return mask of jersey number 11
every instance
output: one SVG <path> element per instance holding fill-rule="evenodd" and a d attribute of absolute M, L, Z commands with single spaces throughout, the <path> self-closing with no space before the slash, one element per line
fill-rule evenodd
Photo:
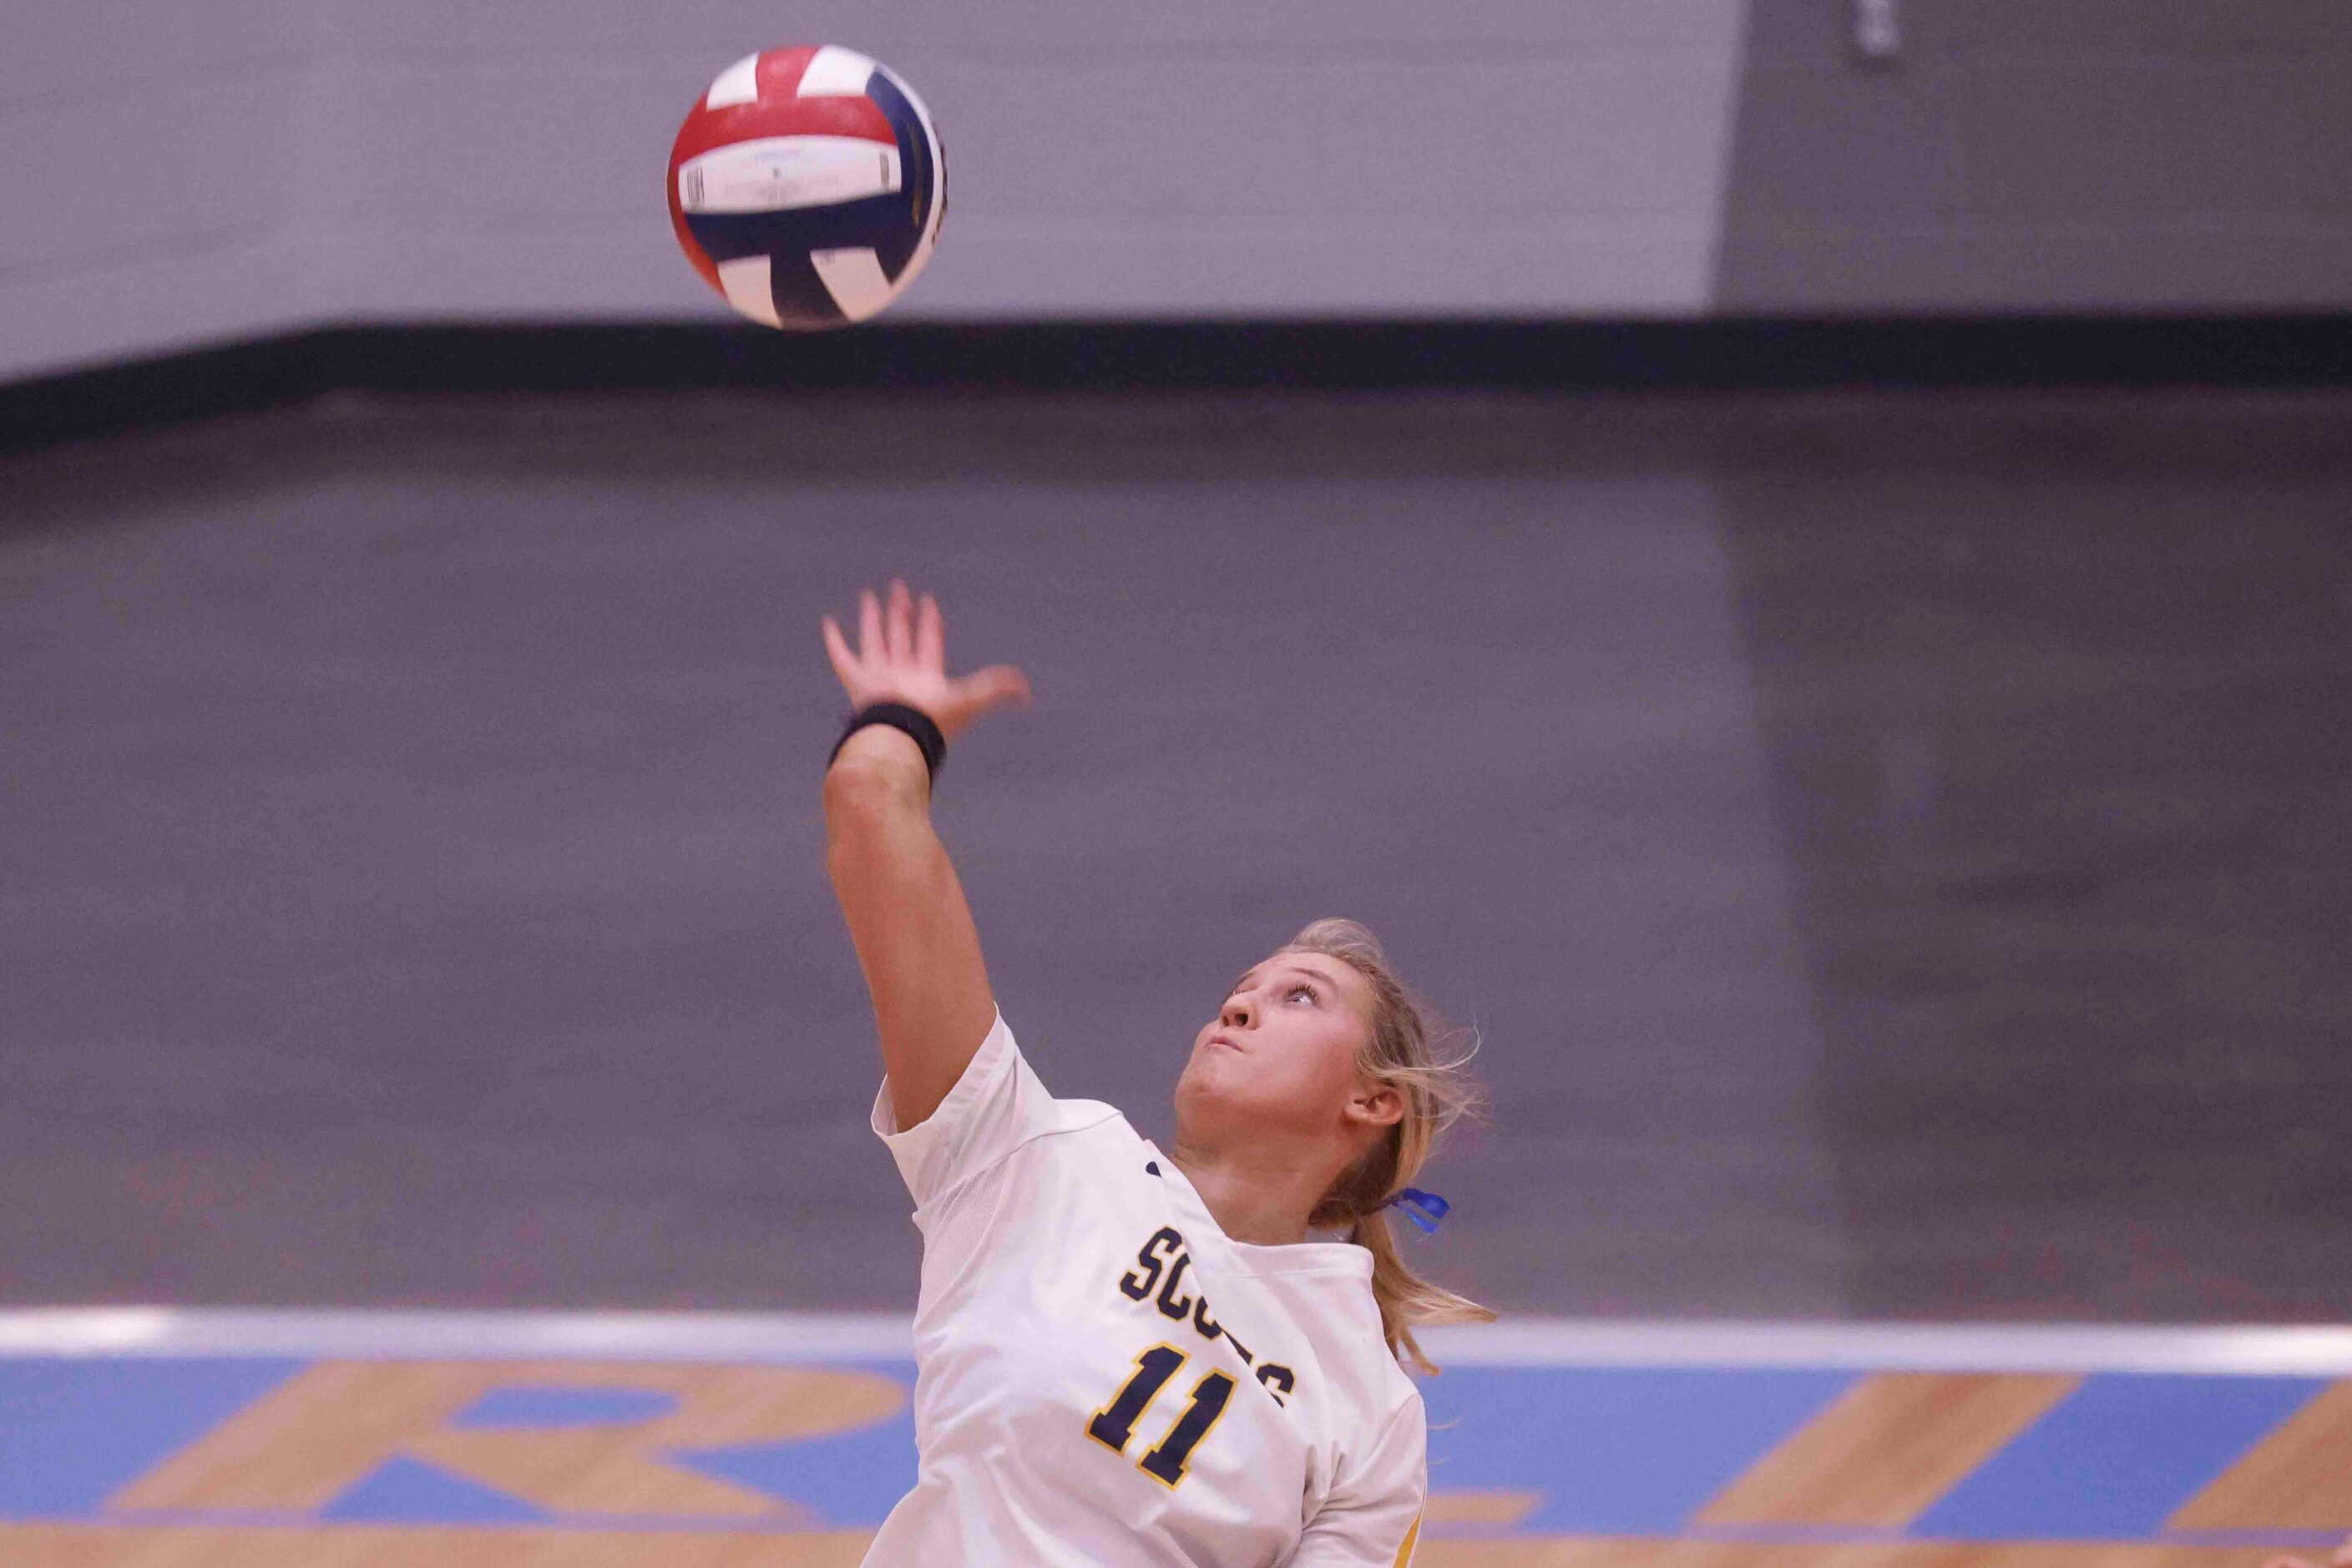
<path fill-rule="evenodd" d="M 1138 1461 L 1140 1468 L 1171 1489 L 1182 1480 L 1191 1454 L 1221 1416 L 1236 1384 L 1223 1372 L 1210 1371 L 1194 1384 L 1187 1407 L 1160 1443 Z M 1109 1404 L 1094 1415 L 1087 1428 L 1088 1436 L 1123 1456 L 1136 1426 L 1161 1389 L 1188 1359 L 1182 1351 L 1162 1342 L 1136 1357 L 1136 1371 Z"/>

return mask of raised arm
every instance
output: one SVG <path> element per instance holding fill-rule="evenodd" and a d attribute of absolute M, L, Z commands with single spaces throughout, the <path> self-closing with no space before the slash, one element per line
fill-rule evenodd
<path fill-rule="evenodd" d="M 852 733 L 826 774 L 827 868 L 871 994 L 893 1109 L 902 1131 L 929 1118 L 989 1034 L 996 1011 L 976 931 L 961 884 L 929 816 L 929 779 L 921 750 L 906 732 L 873 723 Z M 906 583 L 892 580 L 887 613 L 871 590 L 861 593 L 860 648 L 854 654 L 831 614 L 822 619 L 827 652 L 855 710 L 884 700 L 923 710 L 950 741 L 983 712 L 1030 695 L 1025 679 L 1014 667 L 999 665 L 952 679 L 945 675 L 943 617 L 930 594 L 916 605 Z"/>

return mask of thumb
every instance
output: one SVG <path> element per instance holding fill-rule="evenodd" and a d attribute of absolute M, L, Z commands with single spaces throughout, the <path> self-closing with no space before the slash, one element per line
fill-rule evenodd
<path fill-rule="evenodd" d="M 2352 1537 L 2347 1537 L 2345 1542 L 2339 1547 L 2333 1559 L 2334 1568 L 2352 1568 Z"/>
<path fill-rule="evenodd" d="M 1015 701 L 1026 704 L 1032 698 L 1027 679 L 1018 668 L 1011 665 L 993 665 L 970 673 L 957 683 L 977 715 Z"/>

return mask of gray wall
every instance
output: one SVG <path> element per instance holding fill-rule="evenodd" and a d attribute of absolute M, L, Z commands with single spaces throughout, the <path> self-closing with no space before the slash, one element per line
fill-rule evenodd
<path fill-rule="evenodd" d="M 1108 0 L 1087 7 L 813 0 L 786 17 L 738 0 L 701 0 L 656 14 L 604 0 L 508 4 L 121 0 L 103 7 L 43 6 L 14 18 L 1 72 L 0 377 L 332 319 L 709 316 L 723 310 L 677 255 L 661 207 L 662 163 L 677 121 L 713 73 L 748 48 L 803 39 L 846 41 L 893 63 L 929 98 L 950 141 L 952 204 L 940 255 L 898 312 L 943 318 L 1354 314 L 1690 315 L 1722 309 L 2340 306 L 2351 303 L 2352 8 L 2331 0 L 2216 5 L 2187 0 L 1949 0 L 1905 7 L 1905 53 L 1892 68 L 1859 68 L 1844 52 L 1843 0 L 1505 0 L 1465 9 L 1379 0 L 1307 5 Z"/>
<path fill-rule="evenodd" d="M 308 314 L 313 288 L 299 240 L 302 193 L 323 180 L 308 120 L 328 18 L 290 0 L 116 0 L 101 5 L 43 5 L 11 8 L 0 62 L 0 376 L 248 331 Z"/>
<path fill-rule="evenodd" d="M 315 318 L 714 315 L 724 310 L 677 255 L 663 208 L 664 163 L 679 119 L 719 70 L 751 47 L 839 40 L 888 61 L 924 93 L 950 141 L 951 205 L 940 254 L 898 311 L 956 318 L 1349 312 L 1692 313 L 1706 306 L 1743 0 L 1503 0 L 1469 14 L 1397 0 L 1284 7 L 1237 0 L 1118 0 L 1072 8 L 918 1 L 887 8 L 818 0 L 791 12 L 719 0 L 670 8 L 529 0 L 490 7 L 430 0 L 308 12 L 328 47 L 271 46 L 284 23 L 259 0 L 243 0 L 251 55 L 281 54 L 271 73 L 215 64 L 240 25 L 136 27 L 42 15 L 4 107 L 33 121 L 48 58 L 101 83 L 127 47 L 156 58 L 158 79 L 217 78 L 212 98 L 105 87 L 102 113 L 125 139 L 171 148 L 123 203 L 102 199 L 116 145 L 58 132 L 5 175 L 19 206 L 72 214 L 47 234 L 44 274 L 0 273 L 0 374 Z M 237 213 L 236 246 L 215 241 L 216 200 Z"/>

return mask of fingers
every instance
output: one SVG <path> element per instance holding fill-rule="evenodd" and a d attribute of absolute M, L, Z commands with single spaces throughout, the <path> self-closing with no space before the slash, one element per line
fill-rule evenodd
<path fill-rule="evenodd" d="M 860 635 L 860 657 L 862 662 L 872 663 L 884 659 L 887 652 L 880 603 L 872 590 L 867 589 L 860 593 L 861 630 Z"/>
<path fill-rule="evenodd" d="M 822 621 L 822 631 L 827 653 L 835 672 L 846 689 L 856 690 L 856 683 L 853 678 L 857 667 L 857 660 L 852 653 L 841 630 L 832 615 L 826 613 Z"/>
<path fill-rule="evenodd" d="M 2352 1568 L 2352 1536 L 2348 1536 L 2338 1549 L 2332 1559 L 2332 1568 Z"/>
<path fill-rule="evenodd" d="M 944 673 L 944 629 L 943 617 L 934 595 L 926 592 L 920 597 L 917 620 L 915 655 L 918 668 Z"/>
<path fill-rule="evenodd" d="M 973 714 L 1015 702 L 1025 704 L 1033 700 L 1026 676 L 1015 665 L 991 666 L 961 678 L 948 679 L 945 671 L 944 617 L 934 595 L 924 593 L 919 601 L 903 578 L 892 578 L 885 600 L 870 589 L 860 591 L 860 649 L 853 655 L 839 626 L 829 613 L 821 619 L 827 653 L 837 676 L 850 690 L 896 686 L 906 678 L 890 671 L 908 671 L 941 680 Z"/>
<path fill-rule="evenodd" d="M 905 664 L 914 658 L 911 595 L 904 579 L 893 578 L 890 583 L 887 620 L 887 647 L 888 658 L 893 664 Z"/>

